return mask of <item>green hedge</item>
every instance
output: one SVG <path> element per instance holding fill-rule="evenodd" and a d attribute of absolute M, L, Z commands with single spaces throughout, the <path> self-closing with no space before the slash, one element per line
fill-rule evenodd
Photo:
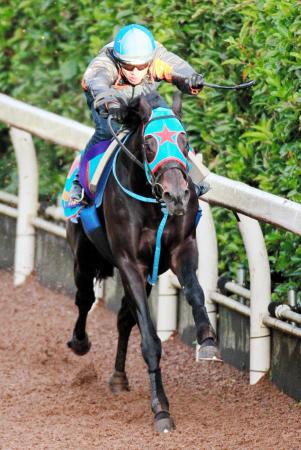
<path fill-rule="evenodd" d="M 195 149 L 202 152 L 206 163 L 217 173 L 301 203 L 301 164 L 300 140 L 301 18 L 299 1 L 283 0 L 228 0 L 178 1 L 174 0 L 114 1 L 79 0 L 75 2 L 44 0 L 3 0 L 0 9 L 0 91 L 29 103 L 92 125 L 80 85 L 82 75 L 88 63 L 103 45 L 112 39 L 119 26 L 132 22 L 143 23 L 151 29 L 158 40 L 187 60 L 211 82 L 239 83 L 243 80 L 256 78 L 257 82 L 252 91 L 223 92 L 206 89 L 196 98 L 185 96 L 184 119 Z M 276 289 L 276 295 L 289 285 L 298 289 L 301 271 L 301 253 L 299 239 L 290 233 L 264 226 L 274 281 L 282 283 Z M 43 199 L 53 200 L 62 186 L 72 155 L 70 151 L 36 140 L 41 169 L 40 180 L 40 192 Z M 220 269 L 232 273 L 240 262 L 246 264 L 241 249 L 241 241 L 236 229 L 234 215 L 217 207 L 214 212 L 218 225 L 220 250 L 222 255 Z M 1 128 L 1 149 L 0 178 L 9 192 L 16 189 L 15 163 L 7 150 L 7 131 Z M 172 86 L 165 84 L 160 91 L 170 102 Z"/>

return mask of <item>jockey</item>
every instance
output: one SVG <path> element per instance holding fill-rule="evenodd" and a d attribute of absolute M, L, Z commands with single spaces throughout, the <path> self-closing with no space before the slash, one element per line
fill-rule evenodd
<path fill-rule="evenodd" d="M 104 112 L 113 116 L 112 127 L 117 132 L 123 119 L 118 98 L 127 101 L 143 94 L 148 94 L 157 89 L 162 80 L 173 84 L 184 93 L 195 95 L 203 88 L 203 77 L 199 74 L 185 61 L 173 53 L 168 51 L 163 45 L 155 41 L 151 32 L 143 26 L 135 24 L 131 24 L 120 29 L 114 41 L 102 48 L 97 56 L 91 62 L 84 73 L 82 84 L 91 113 L 96 126 L 94 134 L 86 146 L 85 151 L 103 140 L 112 138 Z M 74 180 L 70 195 L 70 203 L 76 205 L 82 201 L 84 194 L 77 175 Z M 196 186 L 197 195 L 203 195 L 209 188 L 206 183 Z M 168 107 L 163 99 L 161 106 Z"/>

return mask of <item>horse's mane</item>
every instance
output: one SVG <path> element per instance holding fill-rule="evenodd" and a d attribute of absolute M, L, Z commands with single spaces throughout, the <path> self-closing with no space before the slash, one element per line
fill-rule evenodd
<path fill-rule="evenodd" d="M 136 129 L 141 123 L 145 119 L 147 119 L 146 114 L 148 112 L 141 107 L 141 101 L 142 99 L 148 104 L 151 109 L 154 109 L 160 106 L 162 102 L 160 95 L 156 92 L 152 92 L 144 96 L 143 94 L 131 100 L 127 103 L 121 101 L 121 108 L 123 112 L 124 119 L 123 122 L 126 127 L 130 129 Z"/>
<path fill-rule="evenodd" d="M 162 102 L 162 98 L 160 96 L 157 92 L 154 91 L 144 96 L 146 100 L 152 109 L 154 109 L 160 106 Z"/>

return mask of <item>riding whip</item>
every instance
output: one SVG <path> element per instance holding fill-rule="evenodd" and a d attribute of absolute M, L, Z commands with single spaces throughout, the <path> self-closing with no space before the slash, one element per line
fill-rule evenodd
<path fill-rule="evenodd" d="M 220 85 L 216 84 L 208 83 L 204 81 L 202 84 L 204 86 L 216 89 L 221 89 L 236 90 L 253 86 L 255 84 L 256 80 L 251 80 L 251 81 L 237 85 L 228 86 L 226 85 Z"/>

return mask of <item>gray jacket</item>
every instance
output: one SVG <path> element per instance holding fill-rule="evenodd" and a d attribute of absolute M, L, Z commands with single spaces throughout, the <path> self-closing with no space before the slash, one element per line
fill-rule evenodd
<path fill-rule="evenodd" d="M 160 82 L 164 80 L 177 86 L 182 92 L 194 94 L 195 92 L 190 89 L 184 81 L 186 77 L 188 77 L 196 73 L 194 69 L 185 61 L 173 53 L 168 51 L 163 45 L 157 42 L 157 47 L 154 58 L 144 79 L 139 85 L 132 86 L 123 75 L 120 67 L 117 61 L 113 57 L 112 53 L 114 42 L 111 42 L 100 50 L 99 54 L 91 61 L 84 74 L 82 82 L 82 86 L 86 92 L 99 101 L 116 97 L 121 97 L 126 101 L 142 94 L 147 94 L 157 89 Z"/>

